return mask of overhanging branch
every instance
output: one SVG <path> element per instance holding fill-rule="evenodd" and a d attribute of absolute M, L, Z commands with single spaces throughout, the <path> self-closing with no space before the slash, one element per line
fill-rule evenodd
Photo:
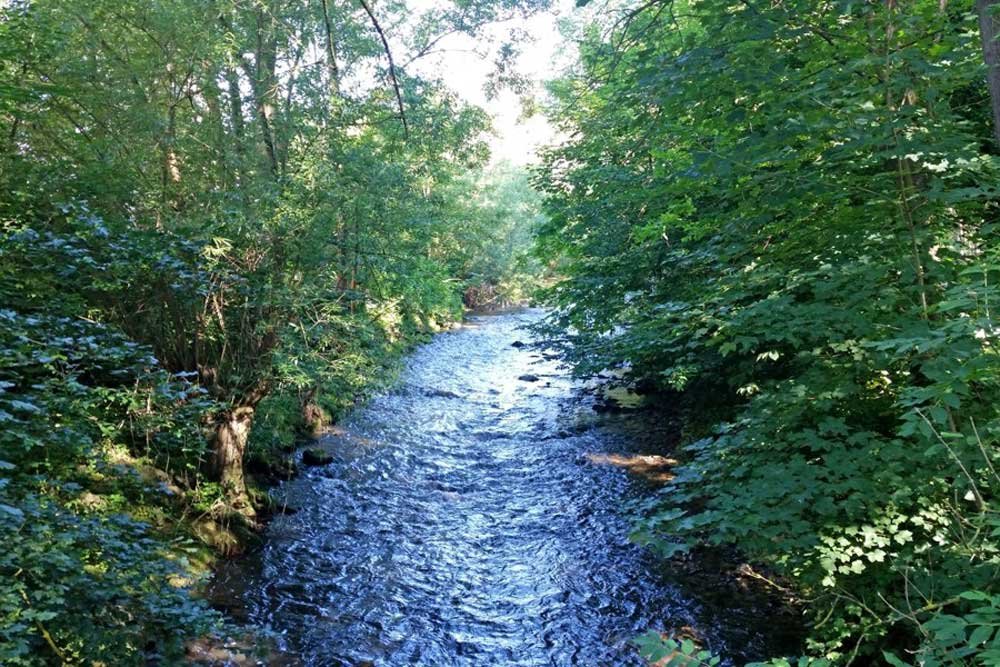
<path fill-rule="evenodd" d="M 396 69 L 393 56 L 386 36 L 379 23 L 367 0 L 358 0 L 368 15 L 374 28 L 378 34 L 380 38 L 389 63 L 389 74 L 394 90 L 405 135 L 409 138 L 409 132 L 408 125 L 405 114 L 403 101 L 399 84 L 396 74 Z"/>

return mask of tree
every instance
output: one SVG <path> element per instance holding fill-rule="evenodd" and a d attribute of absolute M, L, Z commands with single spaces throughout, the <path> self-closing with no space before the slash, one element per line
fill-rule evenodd
<path fill-rule="evenodd" d="M 995 618 L 972 599 L 991 595 L 997 569 L 989 508 L 996 493 L 997 385 L 996 325 L 987 306 L 996 274 L 994 163 L 983 147 L 991 136 L 974 15 L 936 2 L 858 4 L 654 2 L 629 7 L 584 31 L 578 70 L 552 84 L 553 120 L 570 140 L 550 150 L 535 180 L 546 196 L 541 249 L 567 276 L 549 292 L 555 309 L 551 330 L 582 375 L 618 368 L 629 385 L 673 393 L 687 415 L 687 458 L 660 510 L 646 517 L 638 538 L 671 555 L 695 545 L 737 545 L 748 558 L 776 569 L 807 598 L 815 624 L 807 644 L 810 656 L 841 663 L 912 651 L 922 660 L 990 659 L 977 626 Z M 943 604 L 927 606 L 913 601 L 922 594 Z"/>
<path fill-rule="evenodd" d="M 356 294 L 373 261 L 368 252 L 422 255 L 430 230 L 407 230 L 414 216 L 436 216 L 445 211 L 431 190 L 451 178 L 448 154 L 467 156 L 454 161 L 460 170 L 478 165 L 484 155 L 477 136 L 485 127 L 485 116 L 464 108 L 432 83 L 406 78 L 393 61 L 388 38 L 372 5 L 352 3 L 267 1 L 250 6 L 240 2 L 76 3 L 49 0 L 14 6 L 3 26 L 12 55 L 4 66 L 3 83 L 23 95 L 3 111 L 8 189 L 26 193 L 39 189 L 54 202 L 85 201 L 101 214 L 115 234 L 156 231 L 165 245 L 177 236 L 195 244 L 182 254 L 162 252 L 200 278 L 190 282 L 146 280 L 136 272 L 133 284 L 90 295 L 93 304 L 136 339 L 150 345 L 169 370 L 198 374 L 200 384 L 226 407 L 215 416 L 213 467 L 237 510 L 253 513 L 242 475 L 245 447 L 259 402 L 282 386 L 282 375 L 273 360 L 311 299 L 296 300 L 323 288 L 333 265 L 338 287 L 351 293 L 351 310 L 365 301 Z M 316 192 L 315 174 L 322 171 L 336 190 L 342 175 L 352 173 L 347 190 L 385 178 L 399 197 L 412 203 L 381 213 L 344 198 L 316 218 L 301 193 L 303 187 Z M 477 30 L 499 12 L 519 9 L 516 3 L 471 15 L 459 8 L 425 20 L 414 40 L 421 49 L 440 31 Z M 347 97 L 338 82 L 389 54 L 389 92 L 378 84 L 356 97 Z M 299 240 L 329 233 L 322 253 L 306 252 Z M 14 214 L 25 201 L 9 198 L 5 203 Z M 288 211 L 290 200 L 306 206 L 301 212 Z M 321 53 L 321 68 L 306 62 Z M 360 157 L 378 154 L 381 164 Z"/>
<path fill-rule="evenodd" d="M 993 118 L 993 126 L 994 138 L 1000 145 L 1000 69 L 1000 44 L 996 41 L 1000 33 L 996 15 L 997 3 L 989 0 L 976 0 L 976 10 L 978 15 L 982 45 L 983 58 L 987 68 L 987 83 L 989 88 Z"/>
<path fill-rule="evenodd" d="M 536 6 L 521 1 L 444 5 L 413 18 L 404 5 L 332 0 L 244 2 L 240 1 L 28 0 L 0 8 L 0 404 L 0 529 L 14 537 L 0 562 L 0 578 L 15 583 L 0 595 L 0 662 L 13 665 L 88 660 L 131 665 L 152 645 L 169 660 L 178 659 L 184 639 L 208 629 L 219 618 L 190 598 L 194 521 L 212 521 L 227 550 L 239 546 L 232 530 L 256 527 L 257 497 L 247 477 L 247 462 L 279 467 L 295 431 L 345 408 L 387 376 L 392 361 L 409 345 L 462 313 L 457 238 L 464 234 L 472 192 L 469 174 L 485 166 L 487 115 L 461 102 L 438 82 L 409 75 L 404 67 L 452 30 L 478 32 L 486 22 Z"/>

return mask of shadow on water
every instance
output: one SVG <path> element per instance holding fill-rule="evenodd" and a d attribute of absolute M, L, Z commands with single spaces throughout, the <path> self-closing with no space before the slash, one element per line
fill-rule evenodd
<path fill-rule="evenodd" d="M 531 341 L 523 327 L 542 316 L 530 311 L 475 317 L 461 329 L 441 335 L 411 356 L 398 388 L 377 398 L 344 421 L 342 433 L 319 440 L 335 459 L 331 465 L 310 469 L 278 491 L 296 512 L 273 519 L 262 548 L 220 570 L 215 594 L 237 603 L 246 620 L 272 630 L 281 649 L 308 665 L 643 665 L 628 640 L 647 629 L 693 629 L 705 644 L 740 663 L 778 648 L 771 616 L 782 611 L 736 589 L 704 590 L 705 573 L 680 573 L 627 540 L 630 526 L 625 507 L 651 495 L 675 463 L 663 444 L 672 442 L 669 425 L 645 413 L 596 412 L 592 398 L 549 353 L 516 342 Z"/>

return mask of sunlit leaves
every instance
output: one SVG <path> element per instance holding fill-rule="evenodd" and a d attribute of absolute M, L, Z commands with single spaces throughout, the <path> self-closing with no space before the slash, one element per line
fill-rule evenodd
<path fill-rule="evenodd" d="M 916 628 L 935 617 L 936 608 L 912 612 L 912 596 L 940 599 L 993 584 L 998 546 L 987 518 L 1000 491 L 996 453 L 1000 424 L 993 266 L 998 253 L 992 226 L 995 171 L 976 31 L 972 15 L 934 2 L 876 5 L 849 3 L 823 9 L 806 2 L 736 5 L 711 2 L 648 6 L 634 17 L 586 33 L 578 72 L 552 86 L 558 117 L 570 140 L 550 150 L 539 178 L 549 215 L 541 249 L 563 263 L 568 278 L 550 293 L 560 309 L 553 323 L 572 327 L 564 348 L 582 375 L 623 368 L 623 382 L 679 391 L 694 442 L 661 511 L 650 514 L 639 531 L 642 540 L 672 554 L 677 543 L 736 544 L 749 556 L 777 568 L 808 596 L 817 626 L 806 647 L 823 660 L 867 659 L 901 634 L 946 657 L 945 636 Z"/>
<path fill-rule="evenodd" d="M 680 640 L 651 631 L 634 639 L 634 643 L 641 656 L 655 665 L 666 667 L 713 667 L 721 663 L 721 658 L 710 651 L 700 648 L 693 640 L 686 638 Z"/>

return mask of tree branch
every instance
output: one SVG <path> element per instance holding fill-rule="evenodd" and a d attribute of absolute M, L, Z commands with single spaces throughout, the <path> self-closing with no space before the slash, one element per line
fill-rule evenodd
<path fill-rule="evenodd" d="M 408 123 L 405 114 L 403 101 L 399 84 L 395 70 L 395 64 L 387 38 L 370 6 L 366 0 L 358 0 L 371 20 L 373 26 L 380 38 L 389 63 L 389 73 L 394 90 L 404 131 L 405 136 L 409 138 L 409 132 Z"/>

